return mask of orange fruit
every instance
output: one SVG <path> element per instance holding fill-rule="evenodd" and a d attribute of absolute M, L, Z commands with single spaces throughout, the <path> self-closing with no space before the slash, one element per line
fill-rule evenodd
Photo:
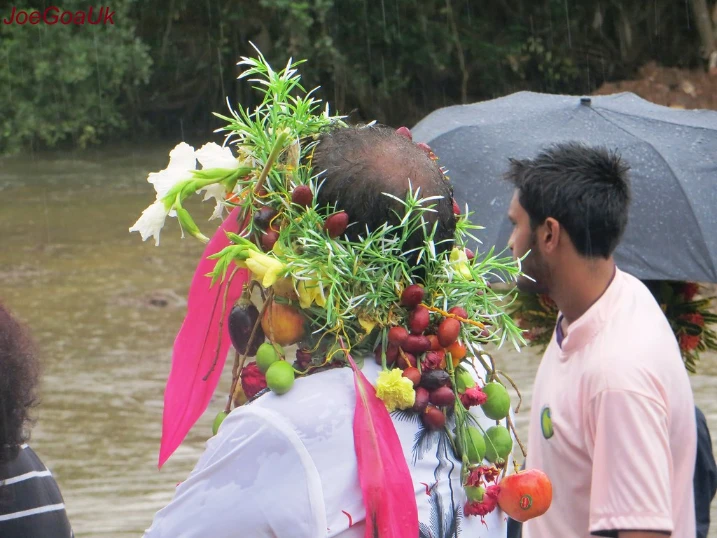
<path fill-rule="evenodd" d="M 297 343 L 304 336 L 305 330 L 304 326 L 305 322 L 305 318 L 299 309 L 289 304 L 273 302 L 267 308 L 262 317 L 261 324 L 263 330 L 266 336 L 273 342 L 282 346 L 288 346 Z"/>
<path fill-rule="evenodd" d="M 550 507 L 552 500 L 552 485 L 546 474 L 537 469 L 530 469 L 506 476 L 500 483 L 501 488 L 498 498 L 498 504 L 502 511 L 518 522 L 523 522 L 544 514 Z"/>

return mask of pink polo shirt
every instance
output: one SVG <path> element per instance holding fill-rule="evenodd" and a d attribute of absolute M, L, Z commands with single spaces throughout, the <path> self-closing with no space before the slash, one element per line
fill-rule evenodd
<path fill-rule="evenodd" d="M 527 467 L 542 469 L 553 483 L 553 501 L 548 513 L 524 524 L 524 538 L 584 538 L 592 534 L 610 536 L 620 530 L 648 530 L 670 532 L 674 538 L 693 538 L 695 534 L 693 479 L 696 449 L 696 431 L 693 395 L 676 340 L 663 313 L 647 288 L 636 278 L 617 270 L 615 277 L 602 297 L 584 314 L 569 326 L 560 346 L 554 334 L 537 373 L 532 402 Z"/>

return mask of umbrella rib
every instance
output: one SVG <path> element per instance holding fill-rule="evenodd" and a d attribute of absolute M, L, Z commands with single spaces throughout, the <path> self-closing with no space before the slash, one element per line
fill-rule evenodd
<path fill-rule="evenodd" d="M 698 125 L 693 125 L 683 124 L 652 117 L 642 116 L 632 113 L 625 112 L 621 110 L 620 111 L 604 108 L 605 111 L 622 115 L 642 120 L 647 119 L 657 122 L 664 123 L 678 127 L 688 127 L 692 129 L 697 129 L 706 130 L 710 132 L 717 130 L 717 129 Z M 592 110 L 608 121 L 610 121 L 602 114 L 599 111 L 596 107 L 592 107 Z M 610 122 L 616 125 L 614 122 Z M 709 112 L 714 112 L 710 110 Z"/>
<path fill-rule="evenodd" d="M 705 233 L 695 211 L 693 204 L 674 170 L 670 164 L 657 149 L 652 143 L 639 137 L 630 131 L 625 127 L 617 123 L 597 110 L 592 109 L 605 120 L 623 131 L 632 137 L 650 146 L 657 156 L 661 159 L 671 172 L 684 196 L 687 203 L 692 211 L 693 216 L 700 233 L 700 238 L 708 255 L 708 262 L 711 269 L 711 273 L 713 278 L 717 277 L 717 269 L 712 258 L 712 253 L 705 239 Z"/>

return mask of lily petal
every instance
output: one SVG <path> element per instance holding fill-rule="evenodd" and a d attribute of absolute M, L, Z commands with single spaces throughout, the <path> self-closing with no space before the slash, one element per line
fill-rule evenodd
<path fill-rule="evenodd" d="M 231 149 L 227 147 L 223 147 L 213 142 L 206 144 L 196 151 L 196 158 L 204 169 L 220 168 L 225 169 L 233 169 L 238 168 L 239 164 L 237 160 L 233 155 Z"/>
<path fill-rule="evenodd" d="M 160 232 L 164 225 L 168 212 L 163 202 L 156 201 L 142 212 L 142 214 L 133 226 L 129 228 L 129 232 L 136 231 L 140 233 L 143 241 L 145 241 L 151 237 L 155 237 L 155 245 L 159 246 Z"/>
<path fill-rule="evenodd" d="M 178 183 L 192 178 L 192 171 L 196 169 L 196 158 L 194 148 L 183 142 L 175 147 L 170 153 L 170 160 L 167 168 L 159 172 L 149 174 L 147 181 L 153 185 L 157 194 L 157 200 L 164 198 L 171 188 Z"/>

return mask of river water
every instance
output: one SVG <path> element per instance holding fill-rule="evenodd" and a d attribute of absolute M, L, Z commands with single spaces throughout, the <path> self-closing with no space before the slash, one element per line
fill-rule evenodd
<path fill-rule="evenodd" d="M 223 408 L 231 374 L 227 367 L 209 409 L 160 472 L 156 465 L 161 427 L 162 395 L 170 364 L 172 343 L 185 313 L 188 286 L 204 246 L 190 238 L 182 240 L 176 220 L 168 219 L 159 248 L 127 230 L 153 198 L 153 189 L 146 181 L 147 173 L 165 168 L 172 144 L 141 148 L 116 148 L 78 153 L 31 154 L 0 160 L 0 299 L 31 327 L 45 363 L 41 399 L 31 443 L 59 481 L 77 538 L 141 536 L 156 511 L 171 499 L 175 484 L 186 478 L 203 449 L 215 414 Z M 539 359 L 532 351 L 497 350 L 494 355 L 522 388 L 524 401 L 516 423 L 525 440 L 532 381 Z M 703 357 L 700 375 L 691 376 L 697 402 L 707 416 L 712 432 L 717 432 L 717 356 Z M 211 207 L 200 208 L 198 202 L 188 205 L 193 214 L 210 216 Z M 207 236 L 216 225 L 200 218 L 196 220 Z M 709 535 L 717 538 L 717 528 Z"/>

